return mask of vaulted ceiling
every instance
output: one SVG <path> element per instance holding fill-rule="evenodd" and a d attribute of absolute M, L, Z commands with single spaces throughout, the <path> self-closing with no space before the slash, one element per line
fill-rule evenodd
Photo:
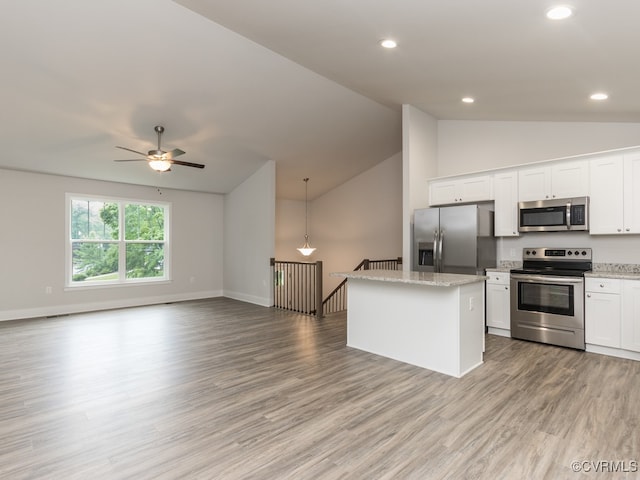
<path fill-rule="evenodd" d="M 401 104 L 412 104 L 439 119 L 640 122 L 640 67 L 637 60 L 640 47 L 640 3 L 633 0 L 579 0 L 572 18 L 553 22 L 543 15 L 551 3 L 504 0 L 400 0 L 393 2 L 350 1 L 248 0 L 111 0 L 107 2 L 12 0 L 3 3 L 0 30 L 2 76 L 0 82 L 2 156 L 0 167 L 138 184 L 220 193 L 229 192 L 270 159 L 276 162 L 278 197 L 303 199 L 303 177 L 310 177 L 309 198 L 322 194 L 401 150 Z M 155 125 L 164 125 L 163 148 L 187 151 L 180 159 L 207 165 L 204 170 L 176 166 L 163 175 L 150 170 L 144 161 L 116 163 L 112 160 L 132 157 L 114 146 L 119 145 L 145 152 L 156 147 Z M 383 50 L 377 43 L 387 36 L 399 42 L 395 50 Z M 608 91 L 609 99 L 599 103 L 588 98 L 594 91 Z M 461 103 L 462 96 L 476 97 L 473 104 Z"/>

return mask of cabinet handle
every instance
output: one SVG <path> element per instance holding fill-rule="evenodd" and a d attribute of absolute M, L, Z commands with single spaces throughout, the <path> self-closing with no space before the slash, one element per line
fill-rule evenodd
<path fill-rule="evenodd" d="M 590 298 L 591 298 L 591 294 L 587 294 L 587 297 Z"/>
<path fill-rule="evenodd" d="M 604 284 L 600 284 L 600 287 L 603 288 L 604 288 Z"/>
<path fill-rule="evenodd" d="M 628 228 L 624 229 L 628 232 L 630 231 L 630 228 Z"/>
<path fill-rule="evenodd" d="M 504 287 L 506 291 L 507 290 L 510 288 L 506 286 Z"/>
<path fill-rule="evenodd" d="M 619 228 L 616 230 L 619 232 L 623 231 Z"/>

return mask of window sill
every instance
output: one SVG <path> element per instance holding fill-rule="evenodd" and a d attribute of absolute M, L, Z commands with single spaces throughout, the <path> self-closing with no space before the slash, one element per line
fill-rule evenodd
<path fill-rule="evenodd" d="M 99 283 L 70 285 L 68 284 L 64 287 L 64 291 L 91 290 L 97 289 L 125 287 L 144 286 L 150 286 L 172 284 L 172 279 L 150 280 L 144 279 L 146 280 L 139 280 L 122 283 Z"/>

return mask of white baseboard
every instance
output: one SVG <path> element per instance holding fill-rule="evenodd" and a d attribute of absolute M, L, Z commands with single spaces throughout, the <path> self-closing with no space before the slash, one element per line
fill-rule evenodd
<path fill-rule="evenodd" d="M 590 344 L 586 344 L 586 352 L 601 354 L 631 360 L 640 361 L 640 352 L 636 352 L 622 349 L 608 347 Z"/>
<path fill-rule="evenodd" d="M 240 292 L 236 292 L 227 290 L 224 289 L 223 296 L 234 299 L 266 307 L 273 307 L 273 302 L 271 298 L 260 297 Z"/>
<path fill-rule="evenodd" d="M 15 310 L 0 311 L 0 321 L 44 317 L 103 310 L 158 304 L 184 301 L 218 297 L 224 296 L 222 291 L 202 291 L 200 292 L 190 292 L 178 294 L 159 296 L 112 300 L 108 301 L 65 305 L 54 305 L 50 306 Z"/>
<path fill-rule="evenodd" d="M 511 337 L 510 330 L 497 328 L 492 327 L 488 327 L 488 333 L 491 334 L 499 336 L 507 337 Z"/>

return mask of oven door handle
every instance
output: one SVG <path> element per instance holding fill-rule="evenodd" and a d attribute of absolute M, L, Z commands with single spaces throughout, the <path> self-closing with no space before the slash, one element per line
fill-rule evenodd
<path fill-rule="evenodd" d="M 583 283 L 584 278 L 580 277 L 562 277 L 550 275 L 541 275 L 519 274 L 511 274 L 511 279 L 514 280 L 519 281 L 540 283 L 541 282 L 549 284 L 551 283 L 562 284 L 579 284 Z"/>

